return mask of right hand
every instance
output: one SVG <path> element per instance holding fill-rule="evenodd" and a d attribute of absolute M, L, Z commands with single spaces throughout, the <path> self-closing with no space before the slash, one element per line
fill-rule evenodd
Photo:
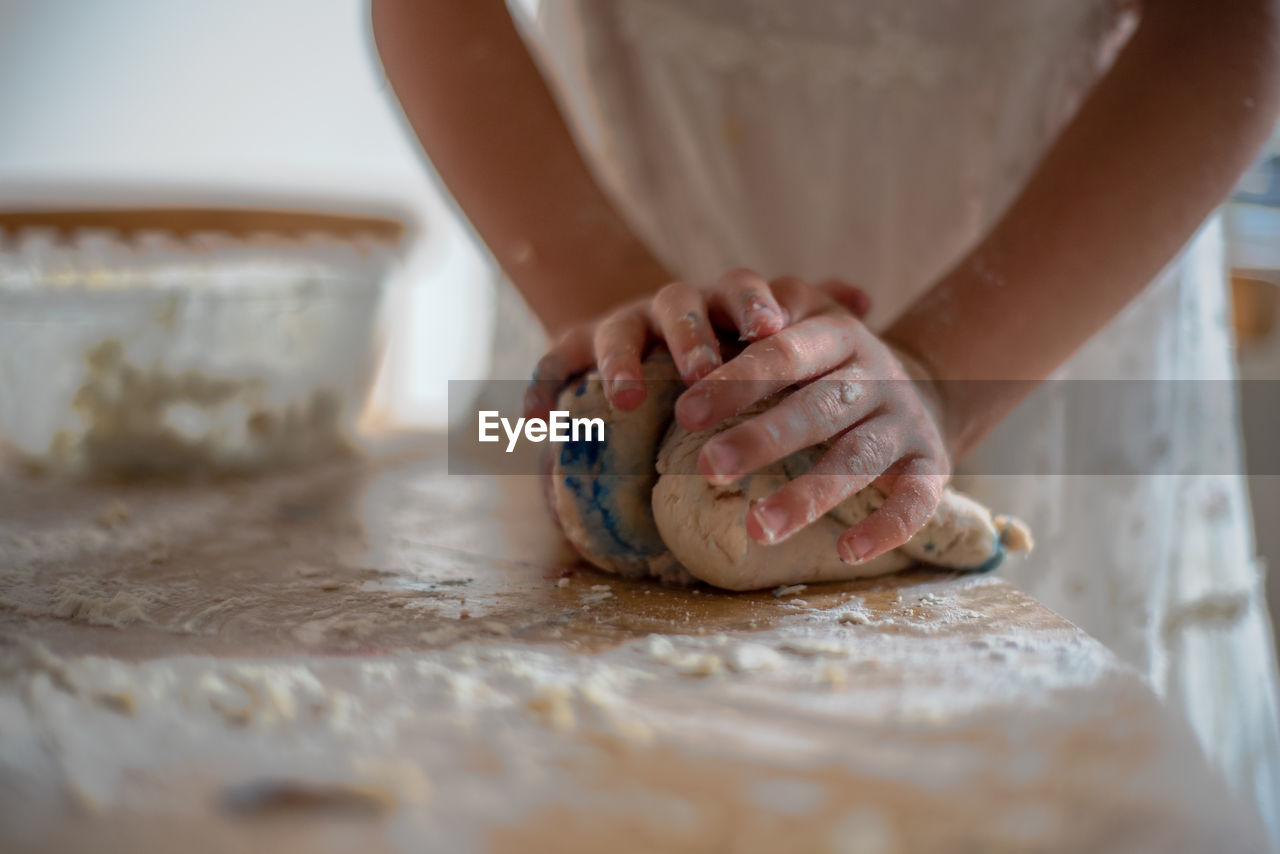
<path fill-rule="evenodd" d="M 547 418 L 560 390 L 577 374 L 597 365 L 602 378 L 605 396 L 613 406 L 626 410 L 639 406 L 646 397 L 641 364 L 650 341 L 662 341 L 671 353 L 683 381 L 689 386 L 723 364 L 717 331 L 736 333 L 743 342 L 760 341 L 792 324 L 838 305 L 862 318 L 870 311 L 870 299 L 861 288 L 833 279 L 814 285 L 791 275 L 768 280 L 747 269 L 734 269 L 724 275 L 712 288 L 701 289 L 682 281 L 671 282 L 651 296 L 623 305 L 602 316 L 577 325 L 564 332 L 538 363 L 524 398 L 524 416 Z"/>

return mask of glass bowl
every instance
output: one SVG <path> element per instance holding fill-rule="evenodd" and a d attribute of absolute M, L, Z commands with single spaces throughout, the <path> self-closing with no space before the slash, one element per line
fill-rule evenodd
<path fill-rule="evenodd" d="M 262 231 L 257 220 L 253 232 L 200 229 L 70 227 L 6 223 L 0 250 L 0 441 L 29 468 L 81 476 L 122 478 L 246 472 L 307 463 L 351 452 L 356 420 L 367 397 L 381 355 L 376 322 L 386 274 L 395 257 L 393 243 L 373 232 Z"/>

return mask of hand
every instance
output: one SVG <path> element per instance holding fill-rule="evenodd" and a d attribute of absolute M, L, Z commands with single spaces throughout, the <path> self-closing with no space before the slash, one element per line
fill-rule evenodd
<path fill-rule="evenodd" d="M 633 409 L 643 402 L 646 394 L 641 365 L 649 341 L 662 340 L 671 353 L 682 379 L 691 385 L 724 364 L 716 330 L 735 331 L 744 342 L 759 342 L 801 320 L 838 309 L 844 316 L 865 316 L 871 304 L 863 290 L 833 279 L 814 286 L 792 276 L 768 281 L 749 270 L 735 269 L 724 275 L 713 288 L 702 290 L 680 280 L 665 286 L 653 296 L 624 305 L 601 318 L 578 325 L 563 333 L 538 364 L 524 399 L 525 417 L 545 417 L 569 378 L 596 365 L 599 369 L 606 398 L 619 409 Z"/>
<path fill-rule="evenodd" d="M 830 303 L 772 335 L 749 344 L 739 356 L 707 373 L 678 399 L 675 410 L 676 421 L 689 431 L 704 430 L 791 386 L 801 385 L 771 408 L 713 437 L 701 448 L 698 470 L 715 485 L 728 485 L 745 475 L 802 449 L 829 441 L 830 447 L 810 470 L 754 505 L 746 519 L 747 533 L 765 545 L 784 540 L 868 485 L 876 484 L 886 495 L 883 505 L 841 535 L 837 547 L 844 561 L 858 564 L 905 543 L 934 514 L 950 471 L 950 458 L 941 433 L 941 406 L 927 376 L 910 358 L 893 350 L 843 307 Z"/>

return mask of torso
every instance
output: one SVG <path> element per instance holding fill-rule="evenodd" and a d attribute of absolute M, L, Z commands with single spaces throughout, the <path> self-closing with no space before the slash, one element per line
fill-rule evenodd
<path fill-rule="evenodd" d="M 1005 207 L 1124 36 L 1126 16 L 1111 0 L 998 0 L 976 4 L 959 0 L 796 0 L 558 0 L 543 5 L 540 43 L 586 155 L 617 203 L 666 262 L 689 279 L 706 282 L 733 265 L 812 277 L 843 276 L 871 290 L 876 305 L 872 323 L 890 320 L 975 242 Z"/>

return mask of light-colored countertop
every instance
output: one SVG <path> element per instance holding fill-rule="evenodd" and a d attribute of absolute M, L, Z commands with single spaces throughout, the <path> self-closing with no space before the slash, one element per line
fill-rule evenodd
<path fill-rule="evenodd" d="M 1166 712 L 1146 685 L 1091 638 L 998 578 L 919 572 L 874 581 L 810 587 L 779 596 L 676 589 L 607 577 L 577 565 L 547 521 L 533 477 L 447 476 L 437 453 L 374 464 L 342 463 L 308 473 L 202 486 L 74 487 L 9 472 L 0 483 L 0 850 L 113 851 L 291 850 L 564 852 L 1253 851 L 1263 847 L 1204 764 L 1185 726 Z"/>

